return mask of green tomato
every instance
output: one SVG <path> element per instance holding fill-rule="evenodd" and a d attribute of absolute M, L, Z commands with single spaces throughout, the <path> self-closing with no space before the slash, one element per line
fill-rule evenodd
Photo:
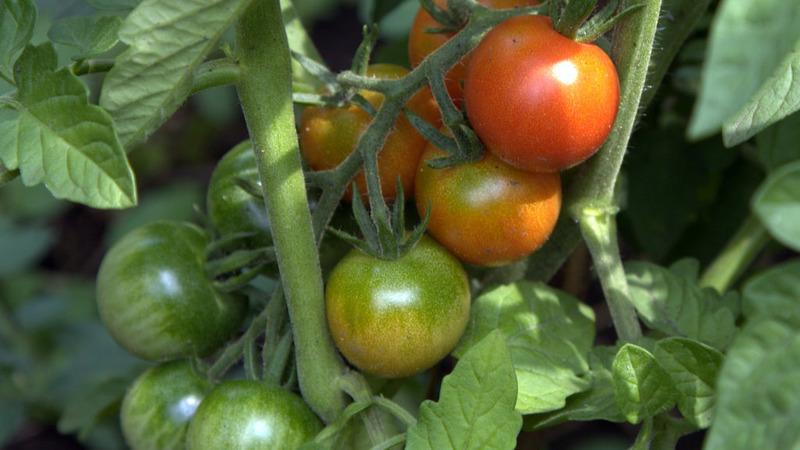
<path fill-rule="evenodd" d="M 389 261 L 376 258 L 357 250 L 351 251 L 332 271 L 326 287 L 326 308 L 329 327 L 337 347 L 350 362 L 365 372 L 388 378 L 395 378 L 413 375 L 431 367 L 451 352 L 463 333 L 469 317 L 470 295 L 467 275 L 457 259 L 428 237 L 423 237 L 415 246 L 399 259 Z"/>
<path fill-rule="evenodd" d="M 207 205 L 209 219 L 216 230 L 222 235 L 250 232 L 257 234 L 250 242 L 256 246 L 266 246 L 271 244 L 270 224 L 266 212 L 264 202 L 250 194 L 238 185 L 237 179 L 241 178 L 251 183 L 255 186 L 261 186 L 255 157 L 249 141 L 245 141 L 231 149 L 218 163 L 212 175 L 207 194 Z"/>
<path fill-rule="evenodd" d="M 190 424 L 187 436 L 187 450 L 245 450 L 274 449 L 289 450 L 294 449 L 315 436 L 322 428 L 321 423 L 300 397 L 284 389 L 269 386 L 263 382 L 248 380 L 235 380 L 221 383 L 204 400 Z"/>
<path fill-rule="evenodd" d="M 128 445 L 135 450 L 179 450 L 185 448 L 185 436 L 189 422 L 204 397 L 213 387 L 212 383 L 195 372 L 188 361 L 183 360 L 163 364 L 145 371 L 130 387 L 123 400 L 121 411 L 121 422 L 123 434 Z"/>
<path fill-rule="evenodd" d="M 246 301 L 242 298 L 235 298 L 217 291 L 204 272 L 204 249 L 208 242 L 205 232 L 192 224 L 167 221 L 161 221 L 141 227 L 129 233 L 113 246 L 106 255 L 101 265 L 97 281 L 97 298 L 100 317 L 116 341 L 133 354 L 149 360 L 166 360 L 184 357 L 208 355 L 219 347 L 239 329 L 246 309 Z"/>

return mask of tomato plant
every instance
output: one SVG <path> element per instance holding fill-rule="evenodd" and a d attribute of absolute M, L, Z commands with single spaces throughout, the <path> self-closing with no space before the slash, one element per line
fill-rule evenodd
<path fill-rule="evenodd" d="M 269 449 L 278 448 L 290 450 L 297 448 L 316 434 L 322 428 L 319 420 L 298 396 L 280 388 L 267 386 L 257 381 L 234 380 L 221 383 L 204 399 L 190 423 L 187 435 L 186 449 L 191 450 L 220 449 L 225 448 Z"/>
<path fill-rule="evenodd" d="M 208 241 L 203 231 L 192 224 L 171 222 L 157 222 L 132 231 L 112 247 L 104 258 L 98 274 L 97 299 L 100 316 L 114 338 L 129 351 L 143 358 L 157 361 L 183 357 L 208 355 L 231 337 L 241 324 L 246 307 L 246 301 L 217 291 L 206 277 L 203 267 L 203 250 Z"/>
<path fill-rule="evenodd" d="M 328 322 L 334 341 L 339 349 L 351 363 L 368 373 L 388 378 L 404 377 L 416 374 L 430 367 L 446 356 L 454 347 L 464 330 L 469 316 L 470 296 L 466 274 L 458 261 L 444 249 L 428 238 L 423 238 L 407 253 L 394 261 L 384 261 L 355 250 L 343 258 L 333 270 L 327 282 L 326 295 L 326 306 Z"/>
<path fill-rule="evenodd" d="M 464 262 L 486 266 L 502 265 L 521 259 L 536 250 L 548 239 L 554 228 L 559 215 L 561 200 L 561 185 L 559 175 L 550 173 L 531 173 L 515 169 L 489 153 L 479 162 L 442 169 L 431 168 L 428 164 L 433 159 L 443 157 L 445 152 L 430 144 L 420 162 L 420 168 L 416 180 L 415 200 L 421 216 L 430 208 L 429 233 Z"/>
<path fill-rule="evenodd" d="M 597 151 L 609 135 L 616 116 L 619 102 L 619 83 L 616 68 L 606 53 L 596 45 L 575 42 L 554 30 L 548 17 L 524 16 L 510 19 L 493 29 L 473 52 L 465 79 L 465 99 L 467 113 L 476 132 L 491 152 L 510 164 L 523 170 L 552 172 L 569 168 L 587 159 Z"/>

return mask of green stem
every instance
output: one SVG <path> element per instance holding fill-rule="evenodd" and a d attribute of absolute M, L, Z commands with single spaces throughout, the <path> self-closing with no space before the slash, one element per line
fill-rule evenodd
<path fill-rule="evenodd" d="M 391 400 L 379 395 L 372 398 L 374 403 L 390 413 L 402 422 L 406 427 L 410 427 L 417 423 L 416 418 L 403 407 Z"/>
<path fill-rule="evenodd" d="M 192 86 L 191 93 L 196 93 L 206 89 L 226 85 L 234 84 L 238 81 L 240 73 L 239 66 L 234 62 L 228 59 L 219 59 L 205 62 L 196 69 L 192 82 Z"/>
<path fill-rule="evenodd" d="M 756 216 L 750 215 L 721 252 L 704 272 L 700 280 L 700 286 L 713 288 L 722 294 L 730 288 L 760 252 L 771 240 L 770 235 Z"/>
<path fill-rule="evenodd" d="M 293 327 L 299 386 L 304 398 L 314 411 L 328 423 L 346 407 L 344 395 L 335 384 L 330 382 L 344 372 L 345 368 L 335 349 L 328 330 L 325 316 L 323 282 L 310 214 L 294 121 L 292 90 L 291 58 L 278 0 L 260 0 L 253 2 L 236 25 L 236 49 L 241 71 L 238 90 L 257 162 L 268 215 L 271 224 L 276 253 L 289 314 Z"/>
<path fill-rule="evenodd" d="M 630 301 L 627 280 L 623 267 L 618 246 L 615 214 L 613 210 L 606 209 L 586 208 L 582 213 L 580 225 L 587 246 L 592 256 L 595 269 L 600 280 L 609 310 L 619 339 L 624 342 L 633 342 L 638 340 L 642 334 L 636 313 Z"/>
<path fill-rule="evenodd" d="M 238 362 L 242 356 L 246 344 L 251 341 L 262 332 L 267 319 L 269 305 L 260 314 L 253 318 L 245 333 L 234 342 L 226 347 L 222 353 L 208 370 L 205 375 L 212 380 L 217 380 L 221 378 L 229 368 Z"/>
<path fill-rule="evenodd" d="M 88 74 L 108 72 L 114 66 L 114 59 L 87 59 L 74 63 L 71 67 L 71 69 L 74 74 L 79 76 Z"/>

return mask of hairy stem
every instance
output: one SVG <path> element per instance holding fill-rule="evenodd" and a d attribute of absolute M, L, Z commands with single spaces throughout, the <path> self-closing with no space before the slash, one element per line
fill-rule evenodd
<path fill-rule="evenodd" d="M 339 388 L 331 381 L 344 371 L 344 366 L 335 349 L 329 334 L 325 317 L 323 283 L 310 215 L 293 115 L 291 61 L 288 43 L 282 19 L 279 0 L 259 0 L 253 2 L 236 25 L 236 48 L 241 74 L 237 87 L 258 165 L 268 216 L 271 224 L 277 259 L 289 314 L 293 327 L 299 386 L 305 400 L 326 422 L 330 422 L 345 408 L 345 398 Z"/>
<path fill-rule="evenodd" d="M 771 240 L 769 234 L 757 217 L 750 215 L 722 251 L 704 272 L 700 280 L 700 286 L 713 288 L 722 294 L 729 289 L 752 262 L 759 253 Z"/>

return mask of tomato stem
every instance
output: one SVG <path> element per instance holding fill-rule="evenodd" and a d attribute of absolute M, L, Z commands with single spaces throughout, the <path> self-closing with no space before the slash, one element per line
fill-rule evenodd
<path fill-rule="evenodd" d="M 757 217 L 750 215 L 741 226 L 722 251 L 709 266 L 703 274 L 700 280 L 700 286 L 713 288 L 722 294 L 729 289 L 763 249 L 771 240 L 769 233 Z"/>
<path fill-rule="evenodd" d="M 298 380 L 303 397 L 316 413 L 327 422 L 333 421 L 344 408 L 346 401 L 341 390 L 331 381 L 344 371 L 344 366 L 334 347 L 327 327 L 322 276 L 315 242 L 298 145 L 292 99 L 292 79 L 290 51 L 281 13 L 280 0 L 265 0 L 252 3 L 236 25 L 236 50 L 241 74 L 237 88 L 253 145 L 269 219 L 288 310 L 293 327 Z"/>

